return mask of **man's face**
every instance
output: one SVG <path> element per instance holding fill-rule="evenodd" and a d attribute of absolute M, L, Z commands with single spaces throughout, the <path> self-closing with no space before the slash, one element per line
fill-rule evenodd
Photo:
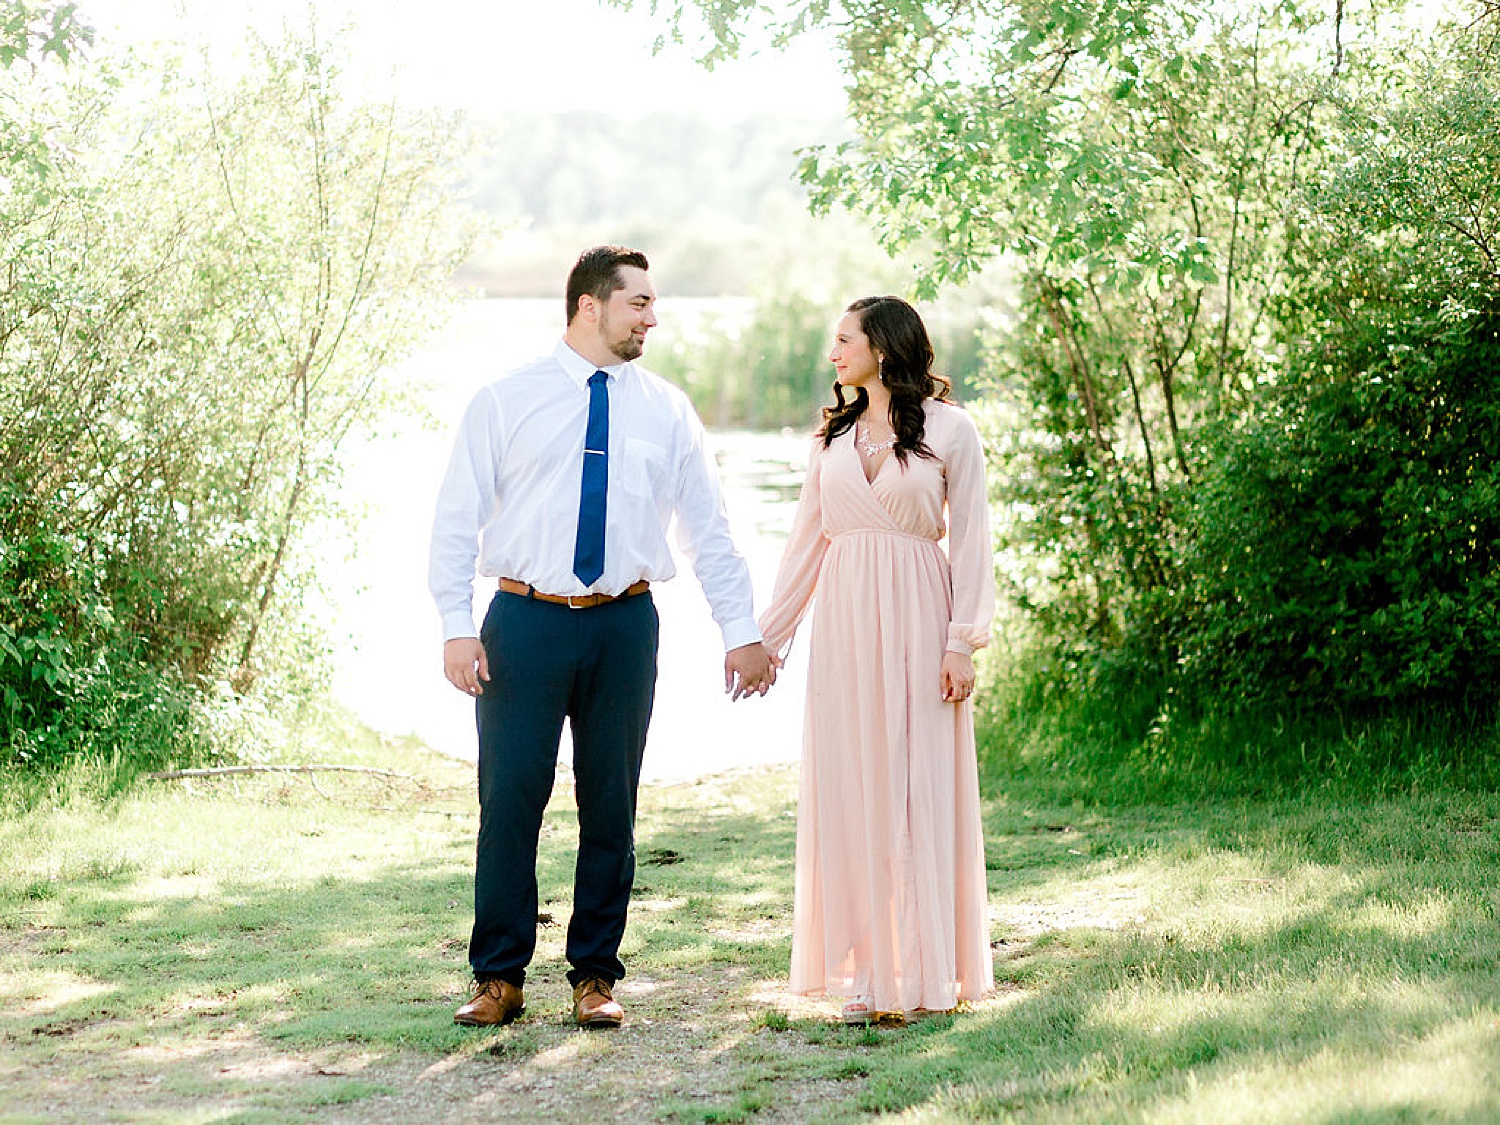
<path fill-rule="evenodd" d="M 623 361 L 635 360 L 643 353 L 646 333 L 657 324 L 654 309 L 656 294 L 646 271 L 634 266 L 621 266 L 618 271 L 624 286 L 612 292 L 608 301 L 600 304 L 598 330 L 601 341 L 611 354 Z"/>

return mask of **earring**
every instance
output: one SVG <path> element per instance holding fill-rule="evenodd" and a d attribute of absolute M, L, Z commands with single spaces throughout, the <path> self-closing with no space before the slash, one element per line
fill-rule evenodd
<path fill-rule="evenodd" d="M 878 356 L 878 377 L 881 382 L 885 384 L 885 378 L 883 368 L 884 360 L 884 356 Z"/>

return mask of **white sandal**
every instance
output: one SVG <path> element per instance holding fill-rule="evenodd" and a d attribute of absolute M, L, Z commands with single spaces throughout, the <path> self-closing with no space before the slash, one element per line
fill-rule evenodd
<path fill-rule="evenodd" d="M 868 1025 L 878 1021 L 880 1015 L 874 1009 L 870 999 L 866 997 L 856 997 L 844 1004 L 842 1010 L 842 1022 L 847 1025 Z"/>

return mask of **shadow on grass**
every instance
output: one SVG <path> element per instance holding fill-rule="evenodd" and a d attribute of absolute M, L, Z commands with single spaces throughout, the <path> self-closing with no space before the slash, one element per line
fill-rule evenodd
<path fill-rule="evenodd" d="M 468 907 L 468 879 L 399 865 L 375 879 L 322 878 L 294 888 L 220 881 L 211 896 L 133 895 L 129 879 L 117 876 L 74 909 L 62 908 L 58 923 L 30 933 L 31 953 L 71 977 L 79 997 L 21 1021 L 21 1030 L 44 1035 L 49 1024 L 74 1024 L 125 1042 L 142 1042 L 221 1020 L 282 1039 L 325 1037 L 396 1044 L 419 1041 L 436 1046 L 426 1025 L 435 1022 L 462 967 L 462 948 L 453 944 Z"/>
<path fill-rule="evenodd" d="M 510 1028 L 473 1030 L 454 1026 L 451 1013 L 467 992 L 467 936 L 472 919 L 472 819 L 451 826 L 455 839 L 439 861 L 366 863 L 364 876 L 312 871 L 284 878 L 171 875 L 139 861 L 82 859 L 58 879 L 24 881 L 1 889 L 17 908 L 0 921 L 0 1035 L 35 1072 L 57 1074 L 55 1097 L 0 1075 L 0 1117 L 33 1104 L 50 1120 L 63 1120 L 81 1085 L 97 1074 L 145 1074 L 186 1100 L 247 1098 L 253 1111 L 297 1113 L 308 1098 L 322 1107 L 389 1095 L 381 1074 L 320 1096 L 269 1088 L 267 1056 L 360 1055 L 379 1058 L 418 1052 L 427 1059 L 420 1070 L 477 1069 L 497 1081 L 531 1068 L 541 1056 L 594 1052 L 618 1070 L 637 1072 L 630 1050 L 651 1045 L 652 1029 L 687 1024 L 691 1051 L 667 1058 L 652 1082 L 666 1090 L 704 1086 L 698 1054 L 750 1027 L 742 993 L 781 970 L 788 955 L 791 824 L 747 812 L 676 810 L 665 820 L 645 810 L 638 838 L 638 876 L 625 955 L 631 973 L 619 988 L 631 1011 L 625 1033 L 576 1042 L 562 950 L 569 910 L 577 825 L 567 797 L 553 801 L 538 861 L 543 924 L 524 1017 Z M 246 868 L 264 848 L 294 848 L 294 838 L 243 841 Z M 243 1056 L 249 1043 L 258 1063 L 204 1068 L 203 1058 Z M 710 1088 L 733 1084 L 728 1056 Z M 444 1094 L 460 1101 L 475 1095 L 472 1088 Z M 337 826 L 317 826 L 308 834 L 324 837 Z M 116 1111 L 128 1114 L 140 1108 L 127 1100 Z"/>
<path fill-rule="evenodd" d="M 1119 925 L 1038 925 L 1035 934 L 1003 940 L 997 974 L 1002 996 L 945 1026 L 913 1030 L 893 1046 L 891 1064 L 875 1071 L 858 1104 L 867 1113 L 925 1107 L 940 1119 L 1266 1121 L 1354 1122 L 1493 1121 L 1500 1117 L 1500 950 L 1495 875 L 1500 866 L 1500 814 L 1491 798 L 1456 797 L 1333 807 L 1297 800 L 1236 806 L 1020 811 L 1004 806 L 992 815 L 988 845 L 994 901 L 1030 900 L 1000 911 L 1013 921 L 1062 897 L 1061 917 L 1087 915 L 1078 904 L 1112 887 L 1149 887 L 1144 916 Z"/>
<path fill-rule="evenodd" d="M 553 801 L 539 866 L 545 925 L 522 1019 L 510 1028 L 472 1032 L 450 1022 L 465 989 L 473 825 L 456 820 L 441 860 L 374 864 L 363 878 L 312 872 L 279 881 L 218 876 L 205 891 L 175 891 L 137 864 L 89 860 L 64 884 L 16 885 L 0 938 L 6 963 L 3 1035 L 21 1063 L 66 1079 L 70 1065 L 109 1076 L 140 1056 L 192 1105 L 228 1084 L 268 1119 L 420 1115 L 439 1103 L 464 1106 L 498 1085 L 565 1119 L 634 1104 L 643 1119 L 839 1121 L 909 1109 L 917 1119 L 1040 1122 L 1118 1120 L 1376 1122 L 1497 1120 L 1500 1107 L 1491 1076 L 1500 1071 L 1500 928 L 1496 927 L 1500 800 L 1462 797 L 1325 806 L 1311 800 L 1123 809 L 991 806 L 987 843 L 998 948 L 997 996 L 956 1015 L 892 1030 L 847 1029 L 777 1005 L 789 955 L 793 843 L 790 790 L 738 803 L 729 795 L 676 790 L 644 797 L 623 996 L 631 1014 L 620 1034 L 583 1036 L 569 1028 L 562 950 L 576 834 L 566 799 Z M 213 1044 L 248 1041 L 298 1055 L 330 1050 L 417 1061 L 308 1093 L 190 1067 Z M 1122 888 L 1139 898 L 1141 915 L 1094 920 L 1079 905 Z M 245 840 L 247 863 L 259 848 L 294 846 L 294 841 Z M 594 1086 L 552 1086 L 554 1076 L 585 1073 Z"/>

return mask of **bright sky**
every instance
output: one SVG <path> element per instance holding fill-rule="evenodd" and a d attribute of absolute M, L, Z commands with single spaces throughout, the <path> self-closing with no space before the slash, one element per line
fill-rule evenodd
<path fill-rule="evenodd" d="M 766 49 L 706 72 L 686 49 L 672 46 L 653 56 L 652 45 L 664 28 L 645 8 L 620 11 L 593 0 L 312 0 L 80 0 L 79 7 L 105 42 L 147 43 L 164 38 L 207 39 L 221 49 L 239 42 L 246 27 L 274 36 L 286 20 L 305 24 L 312 6 L 322 27 L 351 26 L 355 61 L 374 88 L 388 91 L 393 80 L 402 101 L 476 110 L 598 109 L 631 119 L 662 109 L 693 111 L 708 117 L 737 118 L 764 112 L 837 117 L 843 110 L 843 80 L 829 38 L 806 38 L 784 53 Z"/>

